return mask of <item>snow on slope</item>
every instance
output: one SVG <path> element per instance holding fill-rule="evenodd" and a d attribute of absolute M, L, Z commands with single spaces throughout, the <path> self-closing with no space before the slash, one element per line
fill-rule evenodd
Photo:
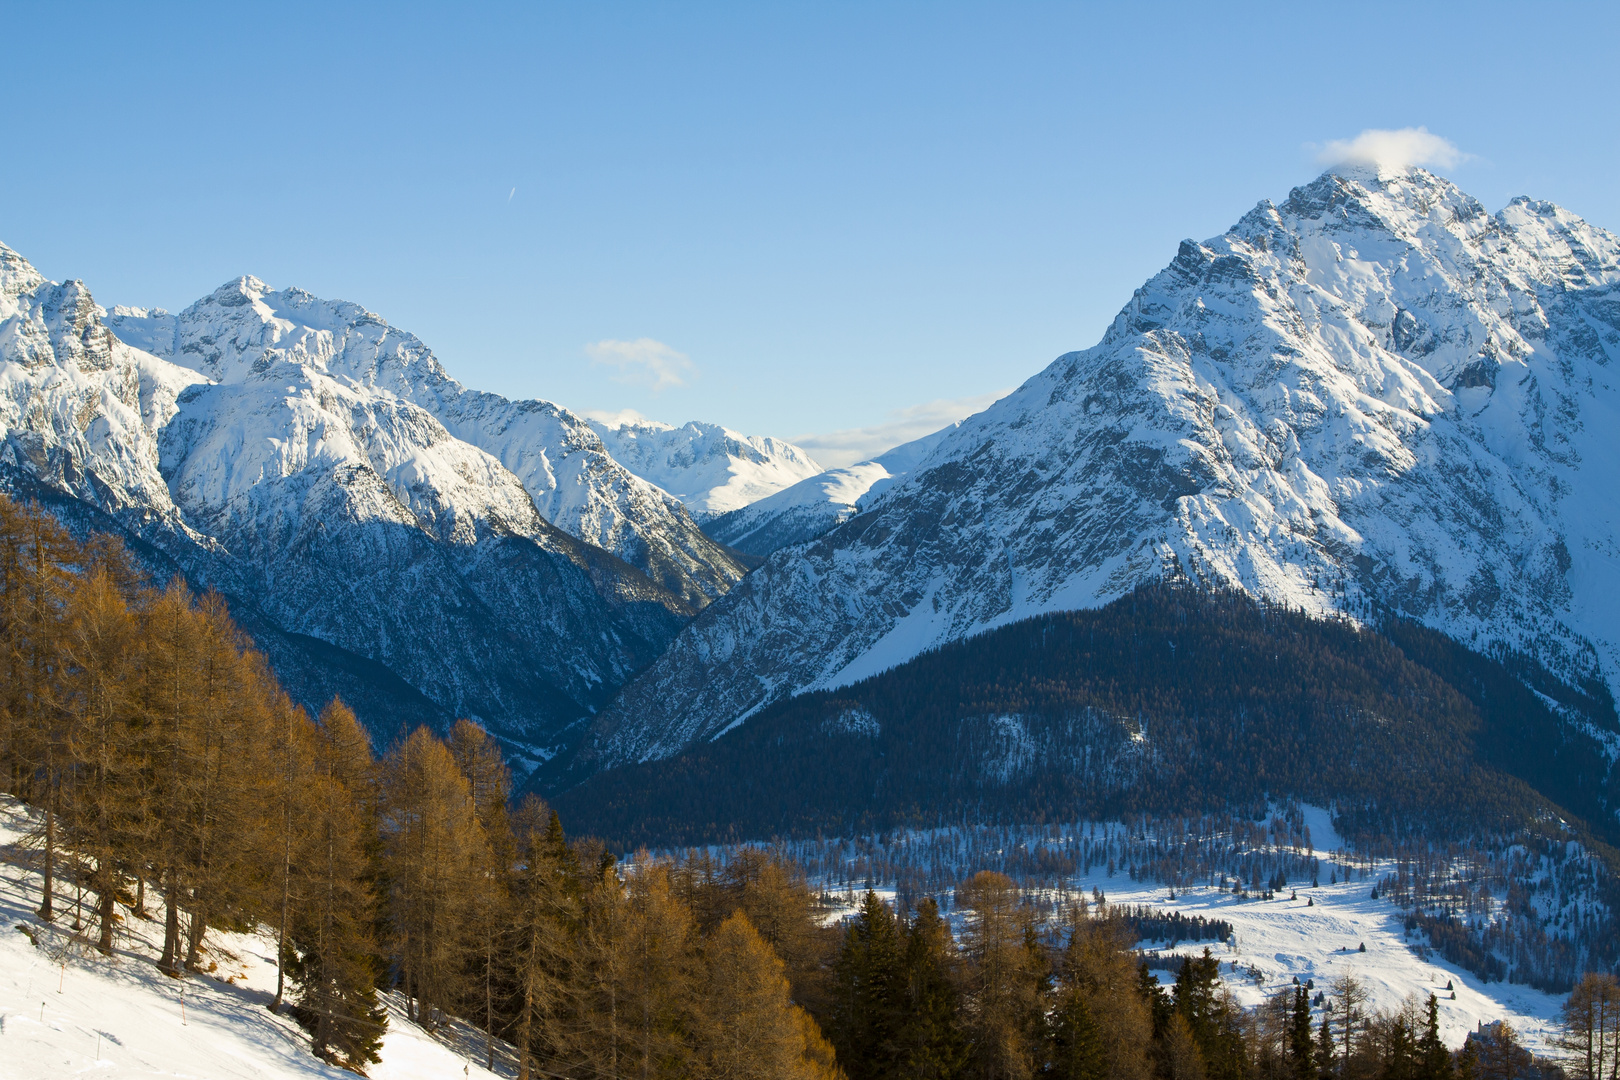
<path fill-rule="evenodd" d="M 961 425 L 959 421 L 929 435 L 894 448 L 870 460 L 816 474 L 782 490 L 704 523 L 706 533 L 731 547 L 752 555 L 765 556 L 780 548 L 813 539 L 853 516 L 918 466 L 947 435 Z"/>
<path fill-rule="evenodd" d="M 39 877 L 3 862 L 0 883 L 0 1076 L 7 1080 L 40 1080 L 89 1072 L 110 1078 L 167 1076 L 208 1080 L 278 1080 L 307 1077 L 352 1078 L 354 1074 L 323 1064 L 310 1053 L 308 1037 L 286 1012 L 275 1016 L 266 1009 L 275 987 L 274 938 L 210 930 L 206 943 L 216 971 L 179 982 L 159 974 L 154 963 L 162 942 L 162 923 L 139 920 L 125 907 L 114 958 L 103 958 L 91 948 L 69 944 L 67 914 L 48 928 L 31 914 L 41 901 Z M 494 1075 L 482 1068 L 481 1043 L 459 1024 L 444 1041 L 429 1035 L 405 1017 L 397 999 L 388 994 L 389 1024 L 378 1063 L 368 1071 L 373 1080 L 424 1080 L 443 1077 L 513 1075 L 509 1067 Z M 0 796 L 0 848 L 15 850 L 26 812 L 8 796 Z M 72 896 L 59 896 L 71 913 Z"/>
<path fill-rule="evenodd" d="M 679 427 L 641 419 L 610 424 L 593 418 L 591 424 L 615 460 L 631 472 L 679 498 L 699 522 L 756 502 L 822 470 L 803 449 L 776 438 L 744 435 L 718 425 L 693 421 Z"/>
<path fill-rule="evenodd" d="M 669 755 L 798 690 L 847 684 L 941 643 L 1044 611 L 1097 606 L 1170 569 L 1315 612 L 1394 610 L 1484 649 L 1494 642 L 1529 653 L 1568 679 L 1596 679 L 1620 689 L 1620 562 L 1620 487 L 1614 484 L 1620 423 L 1620 239 L 1551 204 L 1518 198 L 1495 216 L 1443 178 L 1412 170 L 1328 172 L 1278 205 L 1263 201 L 1228 233 L 1202 244 L 1185 241 L 1173 262 L 1138 291 L 1094 348 L 1066 355 L 946 437 L 924 464 L 873 506 L 813 543 L 778 553 L 697 619 L 600 719 L 580 764 L 589 767 Z"/>
<path fill-rule="evenodd" d="M 156 354 L 256 398 L 302 382 L 328 395 L 339 387 L 364 410 L 405 411 L 402 401 L 429 415 L 447 436 L 491 457 L 520 481 L 535 510 L 548 522 L 629 562 L 695 607 L 723 594 L 744 570 L 700 532 L 679 502 L 617 464 L 585 419 L 547 401 L 515 401 L 467 389 L 450 377 L 424 343 L 352 302 L 322 300 L 300 289 L 273 290 L 256 278 L 244 277 L 225 285 L 175 316 L 157 309 L 115 308 L 106 321 L 115 333 Z M 443 491 L 455 487 L 459 464 L 445 461 L 448 471 L 425 459 L 408 479 Z M 374 414 L 356 421 L 361 437 L 373 430 Z M 463 484 L 464 496 L 479 498 Z"/>
<path fill-rule="evenodd" d="M 81 282 L 49 283 L 11 249 L 0 246 L 0 485 L 30 497 L 66 497 L 87 526 L 126 533 L 160 581 L 181 571 L 196 585 L 219 587 L 241 619 L 270 624 L 261 644 L 315 673 L 300 701 L 318 709 L 339 684 L 349 693 L 360 657 L 386 667 L 369 688 L 400 678 L 409 684 L 391 703 L 422 693 L 444 713 L 481 717 L 510 744 L 536 750 L 554 745 L 557 731 L 588 713 L 663 647 L 696 603 L 543 520 L 522 481 L 493 454 L 453 435 L 430 410 L 376 382 L 377 368 L 401 383 L 408 368 L 449 395 L 454 387 L 427 351 L 352 305 L 336 313 L 306 297 L 311 324 L 296 324 L 255 301 L 263 287 L 247 278 L 224 288 L 183 316 L 127 311 L 106 317 Z M 614 466 L 582 420 L 576 426 L 631 492 L 664 506 L 695 549 L 716 554 L 707 587 L 718 588 L 740 572 L 672 499 Z M 686 594 L 706 601 L 701 581 L 667 559 L 662 565 Z M 133 339 L 187 362 L 175 364 L 119 340 L 109 320 Z M 648 535 L 668 536 L 648 514 Z"/>

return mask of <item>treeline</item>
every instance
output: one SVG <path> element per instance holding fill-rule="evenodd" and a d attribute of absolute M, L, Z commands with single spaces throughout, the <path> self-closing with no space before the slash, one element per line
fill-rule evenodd
<path fill-rule="evenodd" d="M 833 1052 L 790 988 L 789 975 L 817 968 L 833 944 L 804 882 L 779 863 L 744 859 L 725 867 L 639 861 L 623 868 L 599 845 L 568 843 L 556 815 L 535 797 L 509 809 L 510 778 L 496 745 L 479 726 L 462 720 L 444 740 L 421 728 L 378 758 L 355 714 L 335 700 L 316 720 L 291 703 L 215 596 L 196 596 L 177 580 L 161 590 L 145 585 L 117 544 L 99 537 L 78 543 L 48 512 L 0 499 L 0 783 L 34 808 L 33 860 L 42 880 L 40 919 L 71 924 L 73 939 L 108 955 L 117 948 L 123 915 L 162 924 L 161 970 L 177 978 L 209 969 L 208 930 L 268 927 L 277 942 L 280 976 L 271 1009 L 292 1008 L 322 1059 L 359 1071 L 375 1061 L 387 1019 L 377 991 L 398 988 L 413 1019 L 431 1029 L 456 1014 L 480 1027 L 517 1048 L 521 1075 L 616 1076 L 628 1073 L 830 1079 L 838 1074 Z"/>

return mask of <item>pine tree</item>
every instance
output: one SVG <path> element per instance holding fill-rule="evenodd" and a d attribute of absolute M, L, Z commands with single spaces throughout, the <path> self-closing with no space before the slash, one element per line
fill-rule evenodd
<path fill-rule="evenodd" d="M 1048 1074 L 1056 1080 L 1105 1080 L 1108 1073 L 1102 1038 L 1087 1003 L 1087 996 L 1077 988 L 1071 986 L 1064 989 L 1051 1018 L 1053 1033 Z"/>
<path fill-rule="evenodd" d="M 1318 1032 L 1315 1055 L 1317 1071 L 1321 1080 L 1332 1080 L 1337 1074 L 1335 1043 L 1328 1016 L 1324 1015 Z"/>
<path fill-rule="evenodd" d="M 1293 1080 L 1316 1080 L 1319 1071 L 1314 1059 L 1309 995 L 1304 986 L 1297 986 L 1294 993 L 1288 1031 L 1288 1054 Z"/>
<path fill-rule="evenodd" d="M 519 805 L 514 822 L 516 857 L 511 884 L 514 903 L 509 955 L 513 966 L 512 979 L 516 986 L 512 1035 L 519 1057 L 519 1080 L 530 1080 L 532 1063 L 536 1057 L 559 1058 L 567 1051 L 564 1036 L 576 1013 L 572 990 L 576 957 L 574 938 L 581 919 L 578 868 L 555 813 L 532 793 Z"/>
<path fill-rule="evenodd" d="M 893 911 L 873 890 L 866 891 L 861 911 L 847 926 L 843 947 L 834 966 L 835 998 L 832 1040 L 854 1080 L 886 1080 L 897 1072 L 896 1038 L 905 994 L 904 947 Z"/>
<path fill-rule="evenodd" d="M 956 951 L 948 923 L 941 917 L 933 898 L 922 899 L 906 931 L 904 958 L 904 1002 L 894 1039 L 897 1075 L 905 1080 L 950 1080 L 959 1074 L 968 1061 L 969 1047 L 959 1024 L 960 999 L 955 982 Z"/>
<path fill-rule="evenodd" d="M 1441 1038 L 1439 1031 L 1438 1001 L 1432 992 L 1427 999 L 1424 1031 L 1418 1042 L 1416 1071 L 1419 1080 L 1453 1080 L 1453 1069 L 1451 1055 Z"/>

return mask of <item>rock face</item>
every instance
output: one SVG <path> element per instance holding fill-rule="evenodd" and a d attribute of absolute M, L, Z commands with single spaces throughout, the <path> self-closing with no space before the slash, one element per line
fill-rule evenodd
<path fill-rule="evenodd" d="M 1278 205 L 1263 201 L 1224 236 L 1183 244 L 1173 262 L 1137 292 L 1095 347 L 1063 356 L 1010 395 L 951 432 L 916 470 L 819 540 L 777 553 L 721 601 L 707 608 L 598 720 L 574 772 L 667 755 L 742 722 L 769 703 L 804 689 L 843 686 L 941 644 L 1044 611 L 1096 607 L 1164 574 L 1233 587 L 1313 613 L 1409 617 L 1480 649 L 1522 650 L 1567 680 L 1613 690 L 1620 682 L 1620 545 L 1620 454 L 1620 240 L 1553 205 L 1520 198 L 1495 215 L 1447 181 L 1421 170 L 1347 170 L 1326 173 Z"/>
<path fill-rule="evenodd" d="M 276 293 L 250 277 L 230 283 L 179 315 L 130 309 L 104 313 L 80 282 L 49 283 L 14 252 L 0 246 L 0 481 L 15 494 L 41 499 L 76 527 L 119 531 L 157 576 L 181 572 L 196 586 L 220 588 L 300 699 L 316 707 L 332 692 L 361 696 L 373 731 L 386 738 L 403 722 L 470 714 L 482 720 L 512 748 L 537 760 L 667 644 L 686 617 L 741 576 L 742 568 L 700 532 L 678 502 L 615 465 L 584 421 L 555 406 L 473 393 L 451 380 L 423 344 L 354 305 L 322 301 L 294 289 Z"/>
<path fill-rule="evenodd" d="M 822 471 L 819 465 L 802 448 L 772 437 L 744 435 L 716 424 L 691 422 L 679 427 L 642 420 L 615 424 L 592 421 L 592 425 L 614 459 L 637 476 L 678 497 L 698 521 L 705 521 L 755 502 Z"/>
<path fill-rule="evenodd" d="M 448 375 L 432 352 L 418 339 L 351 302 L 322 300 L 298 289 L 274 291 L 253 277 L 228 283 L 178 315 L 118 307 L 107 320 L 114 333 L 153 354 L 193 370 L 217 384 L 252 387 L 276 383 L 269 373 L 279 365 L 333 385 L 343 384 L 356 399 L 398 402 L 435 421 L 454 441 L 495 459 L 546 521 L 627 561 L 695 608 L 724 593 L 745 571 L 703 534 L 679 501 L 616 463 L 586 420 L 547 401 L 510 401 L 497 395 L 469 390 Z M 446 462 L 430 483 L 455 485 L 463 463 Z"/>
<path fill-rule="evenodd" d="M 761 558 L 781 548 L 811 540 L 856 515 L 863 503 L 873 500 L 923 462 L 938 444 L 957 427 L 958 423 L 916 440 L 900 445 L 871 460 L 818 473 L 780 491 L 703 523 L 706 534 L 734 549 Z"/>

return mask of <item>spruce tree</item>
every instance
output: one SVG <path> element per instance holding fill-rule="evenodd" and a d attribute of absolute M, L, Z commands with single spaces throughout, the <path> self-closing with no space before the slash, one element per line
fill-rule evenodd
<path fill-rule="evenodd" d="M 1294 992 L 1288 1030 L 1288 1056 L 1293 1080 L 1316 1080 L 1319 1072 L 1314 1058 L 1309 994 L 1304 986 L 1297 986 Z"/>
<path fill-rule="evenodd" d="M 905 934 L 903 969 L 903 1006 L 893 1041 L 896 1055 L 896 1075 L 907 1080 L 950 1080 L 961 1072 L 967 1061 L 969 1048 L 959 1020 L 960 999 L 955 982 L 955 946 L 948 923 L 940 916 L 935 900 L 925 897 L 919 904 Z"/>
<path fill-rule="evenodd" d="M 1430 993 L 1426 1005 L 1424 1030 L 1416 1048 L 1416 1073 L 1419 1080 L 1453 1080 L 1454 1073 L 1451 1055 L 1439 1034 L 1438 1003 L 1435 995 Z"/>
<path fill-rule="evenodd" d="M 883 1080 L 894 1075 L 896 1064 L 895 1039 L 903 1005 L 904 983 L 904 948 L 893 911 L 873 890 L 867 890 L 860 913 L 850 921 L 834 970 L 835 998 L 832 1042 L 854 1080 Z"/>

